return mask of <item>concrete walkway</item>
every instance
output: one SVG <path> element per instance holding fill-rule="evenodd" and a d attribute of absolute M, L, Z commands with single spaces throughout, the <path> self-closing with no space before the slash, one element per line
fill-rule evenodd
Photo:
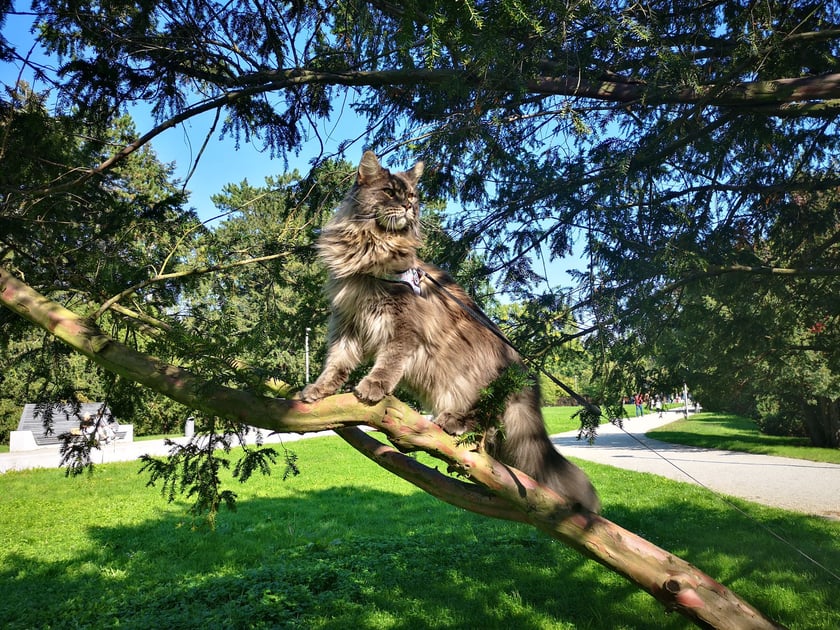
<path fill-rule="evenodd" d="M 564 455 L 635 471 L 652 473 L 679 481 L 701 484 L 717 492 L 772 506 L 805 513 L 840 519 L 840 465 L 811 462 L 804 460 L 703 449 L 665 443 L 644 438 L 645 432 L 679 419 L 681 414 L 677 412 L 666 412 L 660 420 L 655 413 L 624 421 L 624 431 L 613 425 L 603 425 L 594 446 L 576 439 L 577 431 L 552 436 L 553 441 Z M 92 459 L 96 463 L 136 460 L 143 454 L 164 456 L 170 451 L 162 439 L 114 444 L 93 452 Z M 57 446 L 30 451 L 0 454 L 0 473 L 12 470 L 58 467 L 60 461 Z M 264 435 L 265 443 L 287 442 L 332 433 L 328 431 L 302 435 L 294 434 Z M 174 441 L 184 442 L 183 437 Z"/>
<path fill-rule="evenodd" d="M 644 436 L 646 432 L 682 418 L 681 412 L 664 412 L 661 419 L 655 414 L 624 420 L 624 430 L 612 425 L 602 425 L 594 446 L 578 440 L 576 431 L 552 436 L 552 440 L 564 455 L 635 471 L 655 474 L 679 481 L 700 484 L 717 492 L 762 504 L 819 516 L 840 519 L 840 465 L 814 462 L 798 459 L 706 449 L 672 444 L 649 439 Z"/>

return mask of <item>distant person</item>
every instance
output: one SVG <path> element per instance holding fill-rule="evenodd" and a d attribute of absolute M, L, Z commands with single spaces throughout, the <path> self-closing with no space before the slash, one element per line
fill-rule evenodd
<path fill-rule="evenodd" d="M 644 416 L 644 399 L 641 393 L 638 393 L 634 395 L 635 413 L 636 417 Z"/>
<path fill-rule="evenodd" d="M 661 397 L 657 396 L 654 403 L 654 407 L 658 415 L 658 418 L 662 418 L 663 410 L 663 405 Z"/>
<path fill-rule="evenodd" d="M 100 443 L 109 444 L 116 440 L 116 432 L 109 421 L 100 420 L 97 429 L 97 438 Z"/>

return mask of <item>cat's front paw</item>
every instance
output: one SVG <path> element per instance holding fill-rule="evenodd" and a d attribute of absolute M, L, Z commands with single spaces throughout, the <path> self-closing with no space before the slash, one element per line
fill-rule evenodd
<path fill-rule="evenodd" d="M 362 401 L 368 403 L 377 403 L 383 399 L 389 393 L 387 390 L 383 381 L 366 377 L 354 388 L 355 395 Z"/>
<path fill-rule="evenodd" d="M 306 403 L 314 403 L 324 398 L 325 397 L 322 391 L 314 383 L 306 386 L 298 395 L 298 399 Z"/>

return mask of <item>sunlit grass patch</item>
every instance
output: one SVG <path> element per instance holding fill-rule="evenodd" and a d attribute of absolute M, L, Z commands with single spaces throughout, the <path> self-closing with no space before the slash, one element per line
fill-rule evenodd
<path fill-rule="evenodd" d="M 830 463 L 840 463 L 840 449 L 810 447 L 806 438 L 764 435 L 760 432 L 757 425 L 750 419 L 732 414 L 716 413 L 700 413 L 650 431 L 647 435 L 652 438 L 666 442 L 691 446 L 794 458 Z"/>

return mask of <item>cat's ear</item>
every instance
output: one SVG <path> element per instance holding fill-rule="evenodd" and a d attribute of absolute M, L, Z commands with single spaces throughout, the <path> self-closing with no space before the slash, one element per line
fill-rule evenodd
<path fill-rule="evenodd" d="M 420 178 L 424 170 L 424 161 L 418 161 L 410 170 L 406 171 L 406 173 L 412 181 L 412 183 L 416 185 Z"/>
<path fill-rule="evenodd" d="M 364 152 L 363 156 L 358 169 L 357 176 L 357 185 L 369 184 L 377 178 L 381 176 L 383 169 L 379 162 L 377 157 L 373 151 L 368 150 Z"/>

